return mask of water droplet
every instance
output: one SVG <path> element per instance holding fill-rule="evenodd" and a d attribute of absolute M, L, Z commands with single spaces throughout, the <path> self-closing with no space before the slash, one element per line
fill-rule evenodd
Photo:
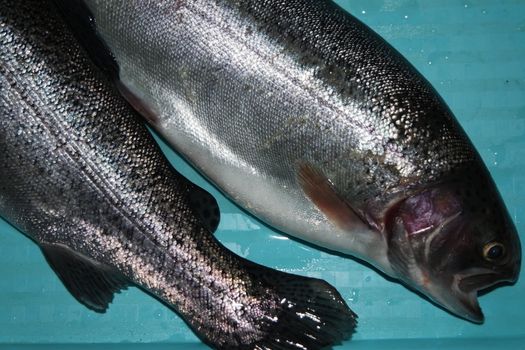
<path fill-rule="evenodd" d="M 429 61 L 428 64 L 431 65 L 432 65 L 432 61 Z"/>
<path fill-rule="evenodd" d="M 366 12 L 365 10 L 362 10 L 362 13 L 363 15 L 367 13 Z"/>
<path fill-rule="evenodd" d="M 482 10 L 482 14 L 486 14 L 488 12 L 486 10 Z"/>
<path fill-rule="evenodd" d="M 371 280 L 371 276 L 367 276 L 365 279 L 365 282 L 370 282 Z"/>
<path fill-rule="evenodd" d="M 408 15 L 405 15 L 404 18 L 407 19 L 408 19 Z"/>
<path fill-rule="evenodd" d="M 464 7 L 467 8 L 468 8 L 468 4 L 464 4 Z"/>
<path fill-rule="evenodd" d="M 350 295 L 349 301 L 353 303 L 357 303 L 359 300 L 359 290 L 355 289 L 352 289 Z"/>
<path fill-rule="evenodd" d="M 450 58 L 447 56 L 445 56 L 445 60 L 448 60 Z"/>
<path fill-rule="evenodd" d="M 388 304 L 386 305 L 391 305 L 392 304 L 392 300 L 388 299 L 386 303 Z"/>

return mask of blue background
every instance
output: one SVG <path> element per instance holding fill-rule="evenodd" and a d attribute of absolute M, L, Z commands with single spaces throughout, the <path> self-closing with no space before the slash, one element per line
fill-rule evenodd
<path fill-rule="evenodd" d="M 381 34 L 407 57 L 433 84 L 446 100 L 469 135 L 488 166 L 524 241 L 525 229 L 525 12 L 525 1 L 515 0 L 438 0 L 382 0 L 364 1 L 338 0 L 340 4 Z M 480 298 L 486 317 L 486 324 L 479 326 L 454 317 L 398 284 L 389 282 L 372 270 L 350 259 L 335 256 L 302 244 L 274 231 L 239 209 L 202 178 L 180 158 L 163 145 L 170 159 L 178 170 L 209 191 L 218 198 L 222 212 L 222 220 L 217 235 L 225 245 L 238 254 L 268 266 L 294 273 L 322 278 L 336 286 L 352 309 L 360 315 L 360 323 L 352 341 L 343 343 L 340 349 L 408 349 L 435 348 L 466 349 L 525 348 L 525 283 L 519 281 L 515 286 L 500 288 Z M 87 310 L 68 293 L 45 261 L 37 246 L 4 222 L 0 221 L 0 347 L 23 348 L 39 345 L 55 349 L 59 345 L 91 348 L 103 344 L 126 348 L 179 349 L 201 349 L 205 347 L 175 314 L 151 297 L 134 288 L 117 295 L 108 312 L 102 315 Z"/>

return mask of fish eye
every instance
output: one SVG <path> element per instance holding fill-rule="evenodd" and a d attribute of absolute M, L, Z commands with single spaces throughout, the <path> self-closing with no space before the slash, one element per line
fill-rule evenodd
<path fill-rule="evenodd" d="M 486 244 L 483 249 L 483 255 L 485 259 L 486 260 L 492 262 L 496 261 L 504 257 L 506 251 L 504 245 L 498 242 L 492 242 Z"/>

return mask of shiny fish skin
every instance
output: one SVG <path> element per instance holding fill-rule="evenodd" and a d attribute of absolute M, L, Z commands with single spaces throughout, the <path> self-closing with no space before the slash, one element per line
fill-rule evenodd
<path fill-rule="evenodd" d="M 92 65 L 58 16 L 52 2 L 39 0 L 0 0 L 0 215 L 35 241 L 66 286 L 81 303 L 99 312 L 105 311 L 117 290 L 135 285 L 143 288 L 177 311 L 207 344 L 220 349 L 317 349 L 337 343 L 348 337 L 355 324 L 355 317 L 335 289 L 323 281 L 279 272 L 250 262 L 233 254 L 219 243 L 200 220 L 192 203 L 192 196 L 203 191 L 183 178 L 170 167 L 144 126 L 111 86 Z"/>
<path fill-rule="evenodd" d="M 110 70 L 127 98 L 171 144 L 234 200 L 256 216 L 282 231 L 319 245 L 364 259 L 390 275 L 401 280 L 459 316 L 478 322 L 484 320 L 476 298 L 477 291 L 502 281 L 516 281 L 519 272 L 521 249 L 517 233 L 494 184 L 480 158 L 449 109 L 432 87 L 400 54 L 370 29 L 329 0 L 159 0 L 155 1 L 85 0 L 72 2 L 56 0 L 70 17 L 89 18 L 90 28 L 77 32 L 83 41 L 95 40 L 88 33 L 91 28 L 104 44 L 103 50 L 90 50 L 98 62 Z M 496 251 L 497 261 L 483 255 L 494 245 L 505 247 Z M 77 11 L 84 3 L 88 10 Z"/>

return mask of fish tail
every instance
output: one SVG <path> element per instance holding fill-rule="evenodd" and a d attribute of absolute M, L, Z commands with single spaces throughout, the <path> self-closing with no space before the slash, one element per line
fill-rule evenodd
<path fill-rule="evenodd" d="M 343 341 L 351 337 L 357 324 L 357 316 L 347 305 L 343 298 L 335 288 L 323 280 L 295 275 L 255 266 L 257 277 L 273 287 L 273 291 L 279 298 L 279 308 L 278 315 L 271 318 L 273 325 L 269 328 L 265 337 L 249 346 L 254 349 L 321 349 L 339 344 Z"/>

